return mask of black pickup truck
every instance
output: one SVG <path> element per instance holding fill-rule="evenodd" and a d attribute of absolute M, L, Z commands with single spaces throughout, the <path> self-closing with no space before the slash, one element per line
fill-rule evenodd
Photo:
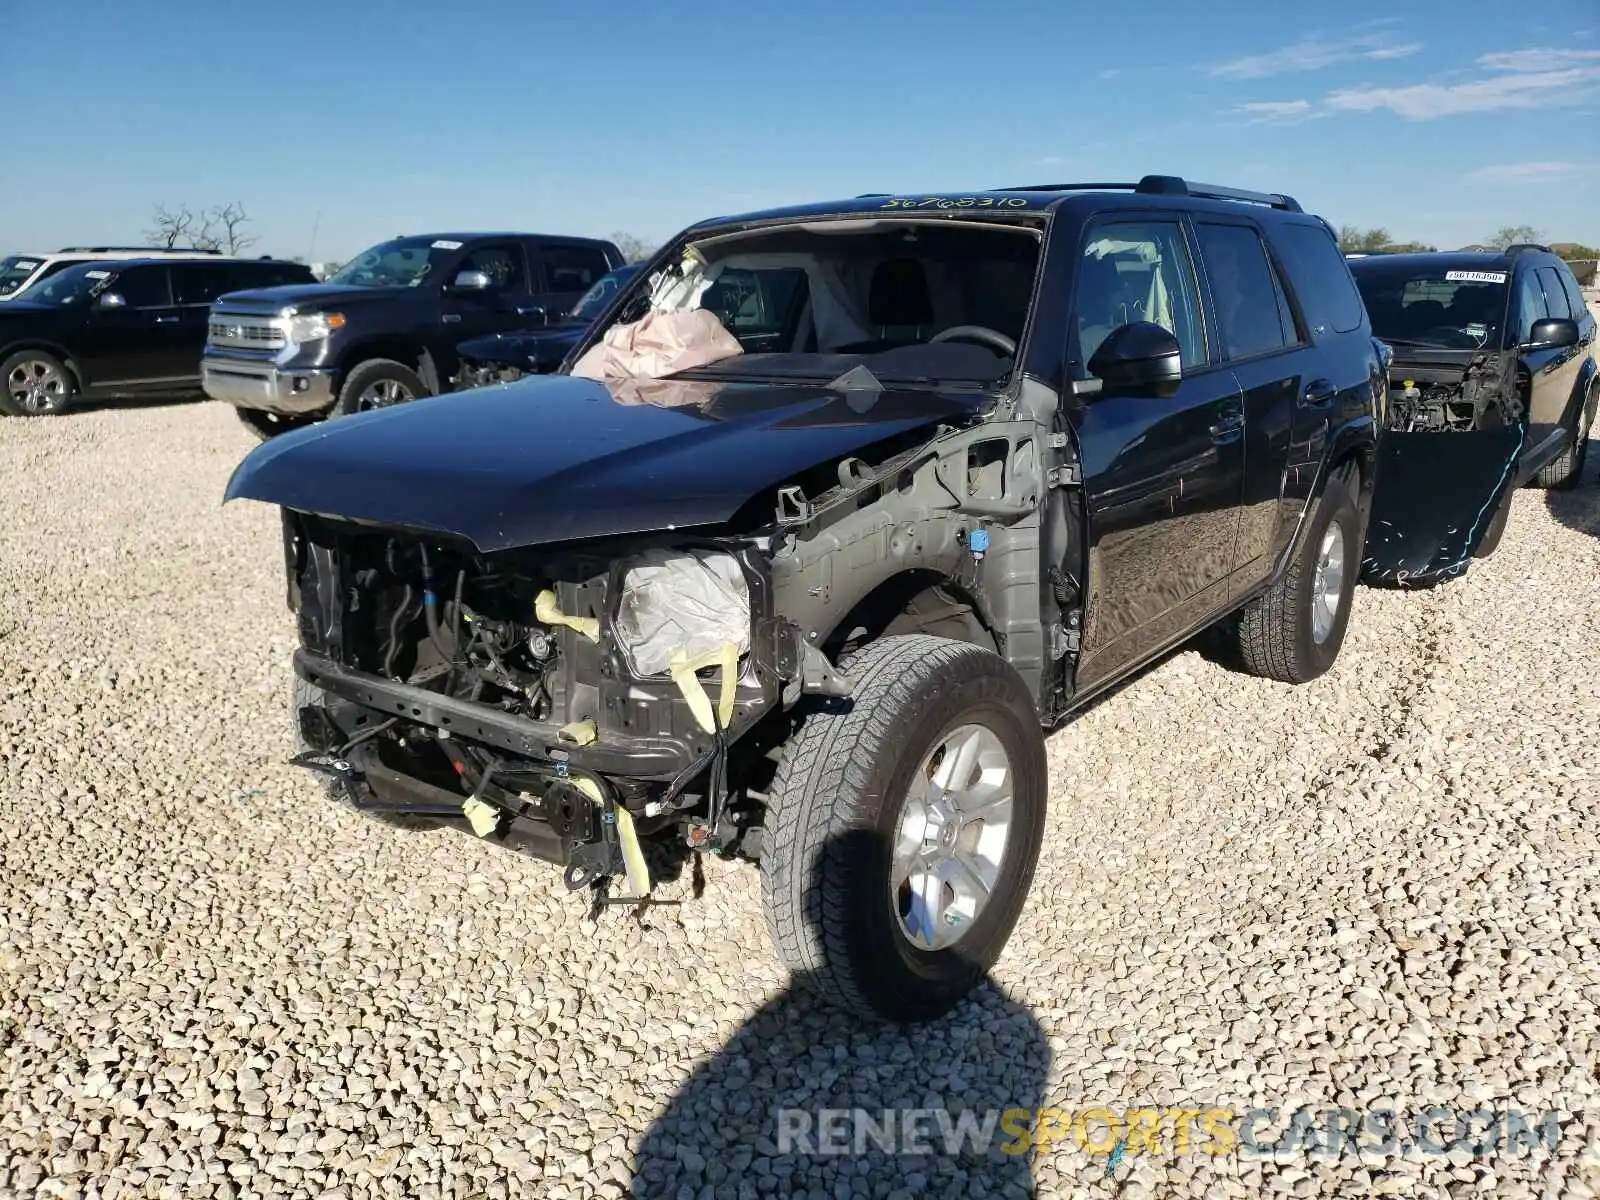
<path fill-rule="evenodd" d="M 553 315 L 563 313 L 598 280 L 624 261 L 622 253 L 609 241 L 524 233 L 451 233 L 400 237 L 363 251 L 323 283 L 234 294 L 213 308 L 201 369 L 205 393 L 235 406 L 244 424 L 261 439 L 335 415 L 350 414 L 448 390 L 457 369 L 456 345 L 472 336 L 541 327 Z"/>
<path fill-rule="evenodd" d="M 282 507 L 289 602 L 299 618 L 293 710 L 306 765 L 325 774 L 341 801 L 390 821 L 442 821 L 563 866 L 568 887 L 643 902 L 652 886 L 640 839 L 756 859 L 778 955 L 831 1001 L 898 1021 L 942 1013 L 977 983 L 1010 936 L 1035 871 L 1048 791 L 1043 732 L 1202 629 L 1247 672 L 1297 684 L 1329 670 L 1345 638 L 1370 509 L 1387 363 L 1331 229 L 1289 198 L 1149 176 L 1135 184 L 1053 185 L 948 195 L 884 195 L 707 221 L 683 232 L 635 275 L 557 373 L 354 417 L 260 445 L 239 465 L 225 493 Z M 643 346 L 687 348 L 644 370 Z"/>

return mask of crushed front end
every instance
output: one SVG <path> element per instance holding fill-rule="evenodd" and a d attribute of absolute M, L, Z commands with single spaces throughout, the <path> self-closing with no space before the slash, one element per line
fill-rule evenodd
<path fill-rule="evenodd" d="M 459 824 L 482 838 L 560 865 L 572 889 L 625 877 L 630 898 L 642 899 L 651 888 L 640 839 L 668 834 L 690 848 L 757 856 L 760 805 L 729 788 L 728 778 L 761 779 L 753 763 L 770 743 L 758 731 L 782 725 L 782 712 L 805 691 L 839 687 L 810 661 L 798 627 L 773 615 L 766 549 L 759 539 L 716 541 L 644 537 L 480 554 L 469 545 L 283 511 L 290 604 L 297 614 L 301 644 L 295 655 L 297 727 L 305 747 L 297 762 L 325 773 L 354 808 Z"/>

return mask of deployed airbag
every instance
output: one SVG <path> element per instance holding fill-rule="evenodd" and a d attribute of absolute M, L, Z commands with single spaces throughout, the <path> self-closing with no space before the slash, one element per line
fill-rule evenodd
<path fill-rule="evenodd" d="M 659 378 L 743 354 L 742 345 L 725 328 L 715 314 L 702 308 L 669 312 L 651 312 L 638 321 L 614 326 L 572 366 L 571 375 L 601 381 L 635 378 Z"/>

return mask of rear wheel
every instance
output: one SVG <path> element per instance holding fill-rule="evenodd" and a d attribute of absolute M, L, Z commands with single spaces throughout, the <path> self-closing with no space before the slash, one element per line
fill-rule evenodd
<path fill-rule="evenodd" d="M 1020 676 L 996 654 L 965 643 L 923 635 L 887 637 L 866 647 L 844 666 L 856 682 L 852 700 L 812 712 L 787 744 L 770 793 L 761 854 L 764 905 L 774 946 L 801 986 L 848 1010 L 894 1022 L 924 1021 L 947 1012 L 979 984 L 1007 942 L 1026 898 L 1038 856 L 1047 792 L 1043 738 L 1034 704 Z"/>
<path fill-rule="evenodd" d="M 385 408 L 431 395 L 430 391 L 416 371 L 402 363 L 387 359 L 371 359 L 356 366 L 346 376 L 332 415 L 348 415 Z"/>
<path fill-rule="evenodd" d="M 76 386 L 70 371 L 56 358 L 42 350 L 24 350 L 10 356 L 0 365 L 0 410 L 11 416 L 46 416 L 59 415 L 69 407 L 76 392 Z"/>
<path fill-rule="evenodd" d="M 1224 623 L 1219 632 L 1232 656 L 1248 673 L 1282 682 L 1305 683 L 1325 673 L 1334 664 L 1344 639 L 1363 550 L 1356 496 L 1359 476 L 1352 464 L 1333 473 L 1316 505 L 1304 542 L 1279 581 Z"/>
<path fill-rule="evenodd" d="M 1540 470 L 1535 481 L 1537 486 L 1548 489 L 1569 490 L 1578 486 L 1586 463 L 1590 426 L 1590 407 L 1586 402 L 1579 411 L 1577 428 L 1573 442 L 1564 453 Z"/>

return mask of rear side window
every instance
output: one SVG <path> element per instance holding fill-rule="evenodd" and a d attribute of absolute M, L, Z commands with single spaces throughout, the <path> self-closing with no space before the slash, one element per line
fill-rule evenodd
<path fill-rule="evenodd" d="M 1574 317 L 1578 315 L 1570 310 L 1569 303 L 1560 276 L 1553 267 L 1540 267 L 1537 272 L 1544 294 L 1549 316 L 1556 318 Z"/>
<path fill-rule="evenodd" d="M 1274 239 L 1284 259 L 1284 264 L 1314 336 L 1329 330 L 1340 333 L 1353 332 L 1361 326 L 1363 315 L 1362 301 L 1347 264 L 1332 236 L 1322 226 L 1288 223 L 1276 229 Z"/>
<path fill-rule="evenodd" d="M 577 246 L 547 245 L 540 250 L 545 267 L 548 290 L 555 292 L 583 292 L 612 269 L 603 252 L 596 248 Z"/>
<path fill-rule="evenodd" d="M 178 305 L 208 305 L 219 296 L 232 289 L 232 272 L 227 268 L 205 264 L 176 265 L 171 268 L 174 297 L 174 303 Z"/>
<path fill-rule="evenodd" d="M 1293 330 L 1285 328 L 1279 296 L 1279 287 L 1260 238 L 1254 230 L 1244 226 L 1198 223 L 1197 229 L 1223 343 L 1229 358 L 1243 359 L 1281 349 L 1296 341 Z"/>
<path fill-rule="evenodd" d="M 127 308 L 145 308 L 166 307 L 171 305 L 167 269 L 163 266 L 145 266 L 126 269 L 118 273 L 107 290 L 123 295 Z"/>

